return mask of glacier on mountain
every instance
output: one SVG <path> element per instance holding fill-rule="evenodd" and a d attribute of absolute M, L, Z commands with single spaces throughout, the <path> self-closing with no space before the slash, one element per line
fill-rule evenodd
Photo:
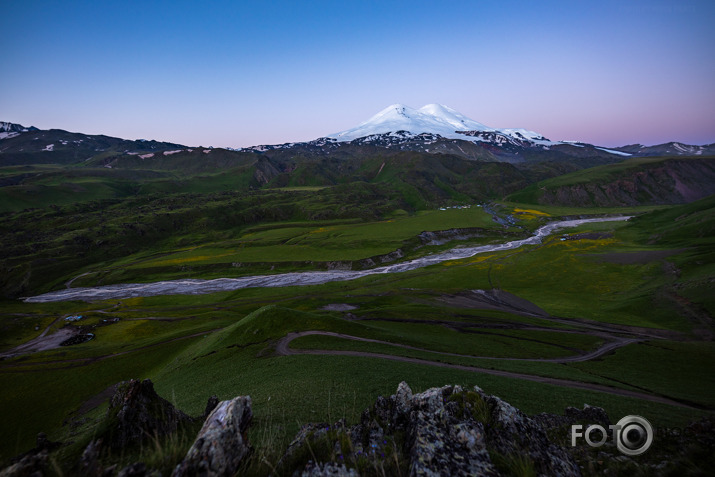
<path fill-rule="evenodd" d="M 351 141 L 361 138 L 404 131 L 414 135 L 425 133 L 437 134 L 445 138 L 478 141 L 485 140 L 477 133 L 490 133 L 499 134 L 520 141 L 525 141 L 546 146 L 560 143 L 549 140 L 542 135 L 533 131 L 518 128 L 508 129 L 497 129 L 489 127 L 465 116 L 453 109 L 440 104 L 430 104 L 417 109 L 398 103 L 387 107 L 364 122 L 353 128 L 326 136 L 341 142 Z M 474 134 L 464 135 L 465 131 Z"/>

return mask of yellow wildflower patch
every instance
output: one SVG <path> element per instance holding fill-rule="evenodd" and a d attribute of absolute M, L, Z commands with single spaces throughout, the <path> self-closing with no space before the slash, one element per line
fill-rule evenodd
<path fill-rule="evenodd" d="M 309 231 L 309 234 L 314 234 L 326 232 L 331 231 L 336 229 L 338 227 L 332 226 L 330 227 L 320 227 L 316 229 Z"/>
<path fill-rule="evenodd" d="M 236 251 L 232 251 L 223 254 L 211 255 L 205 255 L 189 257 L 184 257 L 164 260 L 158 261 L 153 263 L 154 266 L 161 266 L 178 265 L 186 263 L 198 262 L 205 261 L 217 258 L 222 257 L 233 255 Z"/>
<path fill-rule="evenodd" d="M 528 220 L 537 218 L 538 217 L 547 217 L 551 215 L 549 214 L 535 209 L 531 209 L 513 208 L 513 214 L 521 217 Z"/>
<path fill-rule="evenodd" d="M 467 259 L 463 259 L 455 260 L 444 262 L 445 267 L 446 266 L 463 265 L 468 264 L 474 264 L 486 261 L 493 257 L 495 255 L 489 255 L 479 254 Z"/>

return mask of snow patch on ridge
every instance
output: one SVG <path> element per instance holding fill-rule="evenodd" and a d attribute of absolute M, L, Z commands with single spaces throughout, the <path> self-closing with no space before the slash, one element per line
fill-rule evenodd
<path fill-rule="evenodd" d="M 620 151 L 599 147 L 594 147 L 597 149 L 613 154 L 627 157 L 632 156 L 632 154 Z"/>

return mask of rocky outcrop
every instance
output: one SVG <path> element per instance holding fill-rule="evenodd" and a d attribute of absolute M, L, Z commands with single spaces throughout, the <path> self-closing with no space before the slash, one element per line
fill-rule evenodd
<path fill-rule="evenodd" d="M 487 231 L 481 228 L 453 228 L 453 229 L 434 231 L 423 231 L 418 236 L 423 245 L 442 245 L 454 240 L 466 240 L 485 236 Z"/>
<path fill-rule="evenodd" d="M 363 259 L 353 262 L 352 269 L 363 269 L 372 268 L 378 265 L 392 262 L 400 259 L 404 257 L 405 255 L 402 249 L 396 249 L 396 250 L 383 255 L 379 255 Z"/>
<path fill-rule="evenodd" d="M 110 400 L 107 418 L 110 424 L 105 440 L 105 445 L 116 449 L 134 445 L 144 441 L 151 436 L 162 436 L 175 432 L 181 424 L 191 422 L 192 418 L 177 409 L 170 403 L 159 396 L 154 389 L 152 381 L 147 379 L 141 381 L 133 379 L 116 385 L 114 394 Z"/>
<path fill-rule="evenodd" d="M 118 472 L 117 477 L 146 477 L 148 470 L 145 464 L 141 462 L 137 462 L 129 465 Z"/>
<path fill-rule="evenodd" d="M 683 467 L 692 467 L 694 475 L 704 475 L 715 466 L 715 424 L 709 420 L 698 421 L 683 429 L 658 429 L 656 445 L 636 459 L 623 455 L 609 437 L 602 447 L 594 448 L 582 443 L 573 447 L 568 432 L 572 424 L 598 424 L 607 429 L 611 422 L 604 409 L 587 405 L 580 409 L 568 407 L 563 415 L 541 414 L 530 417 L 510 404 L 476 387 L 469 389 L 451 385 L 415 393 L 402 381 L 392 397 L 378 397 L 374 404 L 363 411 L 359 422 L 351 427 L 343 420 L 330 424 L 307 424 L 302 427 L 278 462 L 270 461 L 271 473 L 276 475 L 329 476 L 388 475 L 432 476 L 469 476 L 536 475 L 543 476 L 614 475 L 679 475 Z M 172 459 L 154 468 L 148 462 L 117 461 L 118 456 L 129 455 L 137 448 L 117 449 L 119 442 L 134 446 L 139 432 L 160 434 L 175 432 L 188 417 L 155 394 L 151 381 L 130 380 L 117 385 L 106 420 L 98 427 L 107 430 L 97 434 L 67 471 L 71 475 L 94 477 L 115 475 L 124 476 L 167 475 L 173 469 L 173 476 L 231 476 L 245 470 L 254 474 L 261 464 L 251 458 L 253 450 L 246 436 L 253 415 L 251 398 L 243 395 L 221 403 L 212 395 L 206 407 L 207 417 L 192 446 L 178 465 Z M 49 453 L 61 445 L 39 434 L 36 448 L 12 460 L 10 466 L 0 471 L 0 477 L 43 475 L 57 465 L 57 458 Z"/>
<path fill-rule="evenodd" d="M 231 476 L 235 474 L 240 464 L 252 451 L 245 434 L 252 419 L 251 397 L 246 396 L 240 396 L 228 401 L 221 401 L 208 416 L 194 443 L 187 453 L 184 459 L 175 469 L 172 476 L 177 477 L 201 475 L 209 477 L 216 476 Z"/>
<path fill-rule="evenodd" d="M 354 469 L 349 469 L 343 464 L 338 464 L 330 462 L 328 463 L 309 463 L 300 475 L 303 477 L 359 477 L 358 472 Z"/>
<path fill-rule="evenodd" d="M 559 415 L 544 413 L 539 414 L 532 417 L 534 421 L 548 430 L 571 425 L 583 422 L 591 424 L 596 424 L 601 425 L 605 430 L 612 423 L 605 411 L 601 408 L 592 406 L 585 404 L 582 410 L 572 407 L 566 407 L 564 415 Z"/>
<path fill-rule="evenodd" d="M 38 453 L 31 453 L 24 456 L 16 462 L 0 471 L 0 477 L 40 476 L 44 475 L 44 470 L 48 467 L 49 453 L 45 450 Z"/>
<path fill-rule="evenodd" d="M 45 433 L 41 432 L 37 435 L 36 442 L 36 447 L 22 455 L 15 458 L 11 465 L 0 471 L 0 477 L 33 476 L 37 475 L 41 476 L 48 467 L 49 459 L 49 453 L 60 446 L 62 443 L 50 441 Z"/>
<path fill-rule="evenodd" d="M 101 437 L 97 439 L 93 440 L 87 445 L 82 453 L 77 467 L 78 473 L 84 476 L 91 477 L 99 476 L 103 474 L 102 464 L 100 458 L 103 441 Z"/>
<path fill-rule="evenodd" d="M 580 475 L 579 467 L 565 449 L 550 442 L 544 427 L 501 399 L 488 395 L 478 388 L 466 390 L 457 385 L 430 389 L 414 395 L 408 385 L 402 382 L 395 394 L 387 398 L 379 397 L 373 407 L 364 411 L 359 424 L 348 428 L 342 423 L 304 426 L 290 445 L 281 463 L 289 468 L 297 464 L 297 457 L 303 455 L 306 447 L 311 449 L 311 455 L 321 455 L 320 448 L 329 449 L 332 463 L 358 466 L 367 460 L 369 466 L 382 468 L 387 474 L 406 473 L 412 476 L 463 476 L 474 475 L 495 476 L 508 473 L 513 466 L 530 469 L 540 475 Z M 310 470 L 328 463 L 308 461 L 305 471 Z"/>

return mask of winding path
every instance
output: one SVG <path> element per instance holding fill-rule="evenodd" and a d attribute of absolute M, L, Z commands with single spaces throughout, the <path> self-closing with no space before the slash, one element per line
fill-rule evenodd
<path fill-rule="evenodd" d="M 57 348 L 60 343 L 76 334 L 76 330 L 69 328 L 62 328 L 47 337 L 48 332 L 56 322 L 62 319 L 67 315 L 54 320 L 36 337 L 9 350 L 0 353 L 0 359 L 8 358 L 28 353 L 32 353 Z"/>
<path fill-rule="evenodd" d="M 301 337 L 313 335 L 329 336 L 343 339 L 381 344 L 405 349 L 449 356 L 479 359 L 541 362 L 564 363 L 582 362 L 597 358 L 623 346 L 642 341 L 642 339 L 613 337 L 613 341 L 605 343 L 597 349 L 584 354 L 566 357 L 552 358 L 517 358 L 469 355 L 438 351 L 401 344 L 326 331 L 304 331 L 289 333 L 278 341 L 275 352 L 279 355 L 302 354 L 325 354 L 325 350 L 309 350 L 305 349 L 297 350 L 290 349 L 289 343 Z"/>
<path fill-rule="evenodd" d="M 276 353 L 283 356 L 303 354 L 318 355 L 336 355 L 377 358 L 423 365 L 427 365 L 526 380 L 540 383 L 585 390 L 594 391 L 655 402 L 690 409 L 700 409 L 691 405 L 662 396 L 612 387 L 604 385 L 534 375 L 479 367 L 439 362 L 416 358 L 369 352 L 340 350 L 295 350 L 290 348 L 290 342 L 302 336 L 315 335 L 323 335 L 346 339 L 384 344 L 410 349 L 438 353 L 434 351 L 428 350 L 376 340 L 337 333 L 318 331 L 307 331 L 303 332 L 290 333 L 281 339 L 276 346 Z M 626 341 L 634 342 L 639 340 L 625 340 L 619 343 L 609 343 L 613 346 L 605 346 L 587 355 L 572 357 L 570 362 L 581 361 L 594 358 L 626 344 Z M 450 353 L 439 353 L 445 355 L 475 358 L 480 357 L 469 356 Z M 551 361 L 545 358 L 538 361 Z M 590 356 L 584 360 L 584 356 Z M 566 360 L 570 358 L 561 358 Z"/>

